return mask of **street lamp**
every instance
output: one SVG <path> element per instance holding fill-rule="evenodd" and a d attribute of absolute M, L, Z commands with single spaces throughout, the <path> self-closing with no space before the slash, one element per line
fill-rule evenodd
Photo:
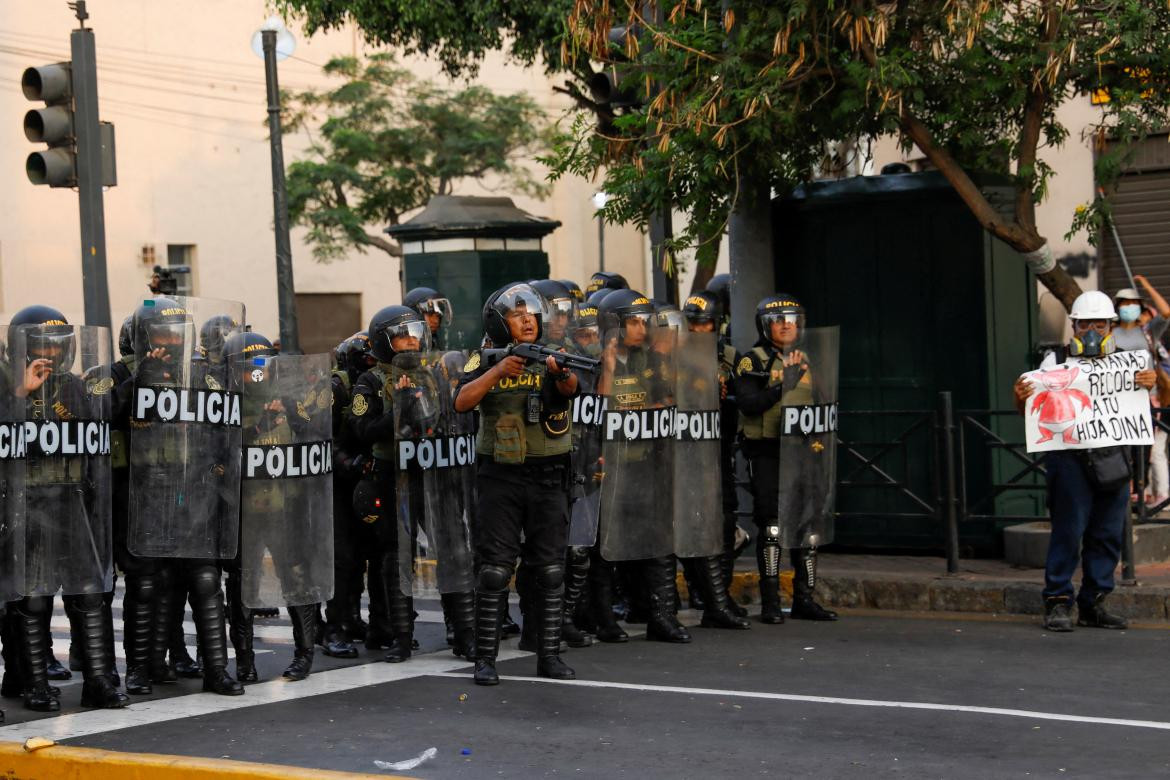
<path fill-rule="evenodd" d="M 599 271 L 605 271 L 604 223 L 604 216 L 600 213 L 609 200 L 609 194 L 603 191 L 599 191 L 592 196 L 592 202 L 597 212 L 598 235 L 599 247 Z"/>
<path fill-rule="evenodd" d="M 265 63 L 268 120 L 270 141 L 274 214 L 279 330 L 282 352 L 300 354 L 292 260 L 286 185 L 284 172 L 277 63 L 291 55 L 295 48 L 295 39 L 278 16 L 270 16 L 251 38 L 251 48 Z"/>

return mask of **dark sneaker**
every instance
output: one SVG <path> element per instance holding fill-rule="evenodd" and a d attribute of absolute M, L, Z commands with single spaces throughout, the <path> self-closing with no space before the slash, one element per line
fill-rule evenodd
<path fill-rule="evenodd" d="M 1078 604 L 1078 613 L 1077 626 L 1093 627 L 1119 630 L 1129 628 L 1127 619 L 1106 610 L 1103 604 L 1105 596 L 1100 594 L 1094 601 L 1092 605 L 1087 606 Z"/>
<path fill-rule="evenodd" d="M 1066 599 L 1049 599 L 1045 605 L 1044 628 L 1049 631 L 1060 632 L 1070 632 L 1074 629 L 1071 611 L 1071 603 Z"/>

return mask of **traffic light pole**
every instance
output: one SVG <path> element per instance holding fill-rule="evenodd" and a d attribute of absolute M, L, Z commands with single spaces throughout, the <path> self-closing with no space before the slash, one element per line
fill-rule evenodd
<path fill-rule="evenodd" d="M 276 30 L 263 30 L 261 34 L 265 66 L 268 108 L 268 119 L 271 153 L 278 305 L 279 329 L 282 353 L 300 354 L 297 314 L 296 309 L 286 185 L 284 171 L 276 54 L 277 34 Z"/>
<path fill-rule="evenodd" d="M 73 68 L 74 118 L 76 131 L 77 165 L 85 320 L 88 325 L 111 326 L 104 217 L 101 133 L 99 124 L 95 42 L 93 30 L 82 27 L 71 32 L 71 51 Z"/>

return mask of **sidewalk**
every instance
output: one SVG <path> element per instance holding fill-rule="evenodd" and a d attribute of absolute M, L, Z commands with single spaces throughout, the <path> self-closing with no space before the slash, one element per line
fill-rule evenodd
<path fill-rule="evenodd" d="M 1015 567 L 1001 560 L 983 559 L 960 559 L 959 573 L 947 575 L 945 558 L 918 556 L 823 554 L 818 556 L 818 598 L 828 606 L 911 611 L 933 611 L 1039 615 L 1042 611 L 1043 569 Z M 1108 600 L 1110 608 L 1132 619 L 1147 622 L 1168 621 L 1170 601 L 1170 562 L 1137 566 L 1137 586 L 1121 585 L 1120 567 L 1117 573 L 1117 588 Z M 730 594 L 742 605 L 758 603 L 758 578 L 754 559 L 741 558 L 737 563 Z M 790 596 L 792 571 L 782 571 L 782 587 Z M 1079 582 L 1079 571 L 1073 582 Z"/>

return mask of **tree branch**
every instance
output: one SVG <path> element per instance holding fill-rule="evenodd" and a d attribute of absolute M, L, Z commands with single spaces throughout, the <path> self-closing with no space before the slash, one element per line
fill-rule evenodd
<path fill-rule="evenodd" d="M 393 257 L 403 257 L 403 252 L 401 247 L 397 242 L 393 242 L 379 236 L 368 233 L 364 235 L 363 243 L 380 249 Z"/>
<path fill-rule="evenodd" d="M 1036 233 L 1034 193 L 1036 178 L 1037 151 L 1045 110 L 1050 98 L 1050 94 L 1044 72 L 1046 68 L 1034 74 L 1025 105 L 1017 155 L 1015 214 L 1016 222 L 1023 228 Z M 1042 49 L 1051 57 L 1052 46 L 1056 39 L 1059 28 L 1058 16 L 1059 11 L 1054 2 L 1049 0 L 1045 4 L 1045 26 Z"/>

